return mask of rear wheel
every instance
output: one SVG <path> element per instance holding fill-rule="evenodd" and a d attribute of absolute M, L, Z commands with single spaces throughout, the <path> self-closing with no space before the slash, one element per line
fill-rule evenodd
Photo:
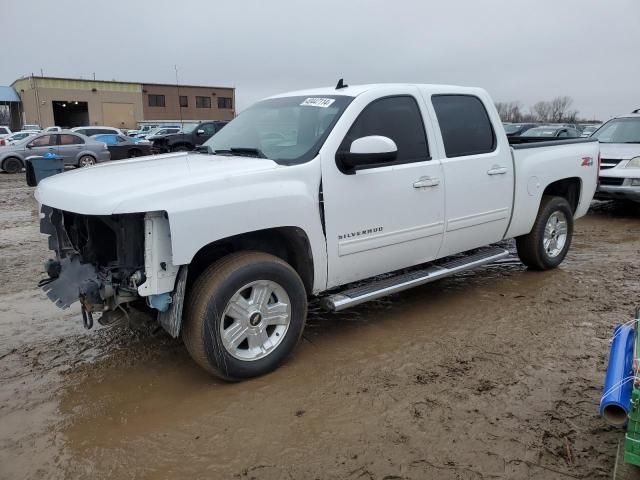
<path fill-rule="evenodd" d="M 543 196 L 540 208 L 532 229 L 529 234 L 519 237 L 516 240 L 518 254 L 522 262 L 530 268 L 536 270 L 547 270 L 557 267 L 564 259 L 570 247 L 573 231 L 573 212 L 568 202 L 565 198 L 553 196 Z"/>
<path fill-rule="evenodd" d="M 240 380 L 265 374 L 277 368 L 292 351 L 300 338 L 305 324 L 307 307 L 306 292 L 301 279 L 292 267 L 277 257 L 262 252 L 242 252 L 227 256 L 211 265 L 197 278 L 189 292 L 186 300 L 182 336 L 187 349 L 195 361 L 208 372 L 227 380 Z"/>
<path fill-rule="evenodd" d="M 81 167 L 85 167 L 95 165 L 96 161 L 95 158 L 89 155 L 85 155 L 80 158 L 78 162 L 78 166 Z"/>
<path fill-rule="evenodd" d="M 173 153 L 174 152 L 186 152 L 192 150 L 186 145 L 179 145 L 172 148 Z"/>
<path fill-rule="evenodd" d="M 22 169 L 22 163 L 19 159 L 15 158 L 6 158 L 2 164 L 2 168 L 6 173 L 13 174 L 20 172 Z"/>
<path fill-rule="evenodd" d="M 141 151 L 137 149 L 133 149 L 129 151 L 129 158 L 133 158 L 141 156 Z"/>

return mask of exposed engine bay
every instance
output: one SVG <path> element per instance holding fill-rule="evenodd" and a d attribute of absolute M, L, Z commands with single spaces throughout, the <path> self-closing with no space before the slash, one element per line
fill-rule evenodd
<path fill-rule="evenodd" d="M 158 320 L 173 336 L 177 336 L 182 306 L 182 298 L 173 306 L 175 296 L 171 294 L 179 269 L 171 263 L 170 237 L 166 215 L 162 212 L 125 214 L 105 216 L 77 214 L 56 209 L 43 205 L 41 209 L 40 232 L 49 236 L 49 248 L 56 252 L 56 258 L 46 262 L 45 269 L 48 277 L 40 282 L 48 297 L 59 307 L 65 309 L 75 302 L 80 301 L 84 325 L 87 329 L 93 327 L 93 314 L 102 314 L 98 321 L 104 325 L 110 325 L 126 319 L 133 327 L 146 319 L 140 317 L 160 312 Z M 183 284 L 186 279 L 186 267 L 181 277 Z M 148 283 L 147 275 L 149 271 L 154 278 Z"/>

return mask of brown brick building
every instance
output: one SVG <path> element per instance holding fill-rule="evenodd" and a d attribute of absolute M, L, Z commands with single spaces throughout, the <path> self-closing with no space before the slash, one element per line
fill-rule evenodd
<path fill-rule="evenodd" d="M 232 120 L 235 112 L 235 93 L 233 88 L 182 85 L 178 86 L 165 84 L 142 84 L 143 108 L 143 115 L 145 120 L 177 120 L 181 119 L 188 120 Z"/>
<path fill-rule="evenodd" d="M 128 129 L 137 127 L 138 122 L 148 121 L 167 121 L 231 120 L 235 115 L 235 92 L 233 88 L 142 83 L 31 76 L 16 80 L 12 86 L 20 98 L 21 104 L 20 124 L 37 124 L 44 128 L 51 126 L 70 127 L 92 125 L 102 125 Z"/>

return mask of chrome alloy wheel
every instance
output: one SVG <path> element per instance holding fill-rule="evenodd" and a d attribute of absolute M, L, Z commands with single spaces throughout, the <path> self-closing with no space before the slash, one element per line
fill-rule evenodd
<path fill-rule="evenodd" d="M 560 211 L 555 211 L 549 218 L 545 227 L 543 241 L 543 246 L 546 253 L 550 258 L 555 258 L 561 253 L 564 248 L 567 241 L 568 223 L 564 212 Z"/>
<path fill-rule="evenodd" d="M 291 320 L 291 301 L 285 290 L 275 282 L 267 280 L 259 280 L 248 284 L 240 288 L 230 299 L 223 313 L 220 325 L 220 330 L 223 346 L 230 355 L 240 360 L 249 361 L 258 360 L 265 357 L 278 347 L 284 338 Z"/>
<path fill-rule="evenodd" d="M 79 165 L 81 167 L 85 167 L 95 165 L 95 159 L 92 157 L 87 155 L 80 158 Z"/>

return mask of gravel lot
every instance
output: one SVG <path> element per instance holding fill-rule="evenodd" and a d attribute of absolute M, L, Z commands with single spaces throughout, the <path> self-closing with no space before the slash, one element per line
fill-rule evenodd
<path fill-rule="evenodd" d="M 292 358 L 272 375 L 239 384 L 224 384 L 207 376 L 192 363 L 181 343 L 166 336 L 134 333 L 120 327 L 83 330 L 77 306 L 61 312 L 35 287 L 48 254 L 45 238 L 38 233 L 37 205 L 22 175 L 0 174 L 0 478 L 99 478 L 412 479 L 522 479 L 609 478 L 621 432 L 606 426 L 596 415 L 612 327 L 631 318 L 640 287 L 640 207 L 599 203 L 577 225 L 572 251 L 560 269 L 544 273 L 528 272 L 521 264 L 493 266 L 432 284 L 333 316 L 312 309 L 305 336 Z"/>

